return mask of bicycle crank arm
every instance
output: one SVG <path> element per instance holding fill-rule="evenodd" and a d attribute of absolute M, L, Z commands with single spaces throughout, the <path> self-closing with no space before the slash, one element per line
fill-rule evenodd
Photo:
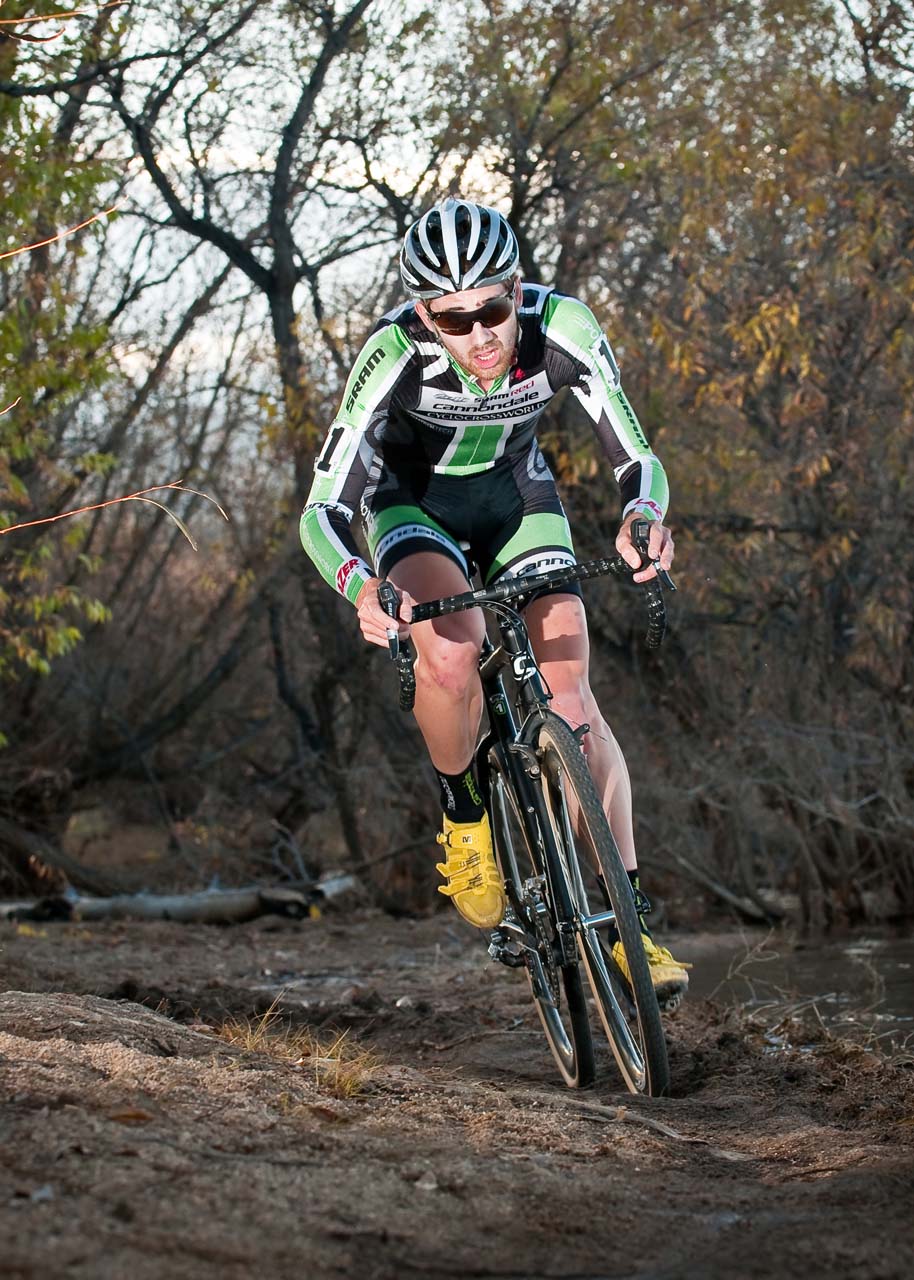
<path fill-rule="evenodd" d="M 556 1010 L 558 1005 L 550 992 L 543 964 L 538 952 L 525 947 L 523 957 L 529 972 L 534 997 L 538 1002 Z"/>

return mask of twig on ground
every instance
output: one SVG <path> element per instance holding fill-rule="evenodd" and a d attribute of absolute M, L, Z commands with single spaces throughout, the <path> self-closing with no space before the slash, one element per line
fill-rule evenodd
<path fill-rule="evenodd" d="M 640 1125 L 653 1130 L 665 1136 L 688 1144 L 704 1146 L 713 1154 L 722 1159 L 735 1162 L 754 1161 L 756 1157 L 747 1153 L 720 1148 L 705 1139 L 683 1134 L 664 1122 L 623 1106 L 614 1108 L 575 1099 L 567 1099 L 564 1104 L 573 1109 L 603 1120 Z"/>
<path fill-rule="evenodd" d="M 437 1052 L 443 1052 L 449 1050 L 469 1041 L 497 1035 L 505 1034 L 514 1030 L 524 1022 L 524 1017 L 517 1017 L 505 1026 L 496 1028 L 477 1030 L 472 1030 L 452 1040 L 438 1043 L 427 1040 L 422 1041 L 423 1046 Z"/>

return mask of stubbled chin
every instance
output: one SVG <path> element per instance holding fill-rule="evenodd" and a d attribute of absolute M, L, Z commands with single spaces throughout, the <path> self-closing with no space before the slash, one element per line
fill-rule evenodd
<path fill-rule="evenodd" d="M 496 361 L 492 363 L 481 363 L 476 356 L 471 356 L 470 361 L 474 375 L 481 378 L 490 379 L 497 378 L 507 371 L 510 363 L 509 353 L 502 348 Z"/>

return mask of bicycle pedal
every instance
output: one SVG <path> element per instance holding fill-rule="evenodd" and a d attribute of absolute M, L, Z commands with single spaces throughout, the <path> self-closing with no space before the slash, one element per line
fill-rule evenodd
<path fill-rule="evenodd" d="M 681 1006 L 683 999 L 683 994 L 678 992 L 665 997 L 658 996 L 658 1006 L 661 1012 L 673 1012 Z"/>
<path fill-rule="evenodd" d="M 489 955 L 495 960 L 511 968 L 524 967 L 525 960 L 523 955 L 510 949 L 510 940 L 506 934 L 497 930 L 492 933 L 487 950 Z"/>

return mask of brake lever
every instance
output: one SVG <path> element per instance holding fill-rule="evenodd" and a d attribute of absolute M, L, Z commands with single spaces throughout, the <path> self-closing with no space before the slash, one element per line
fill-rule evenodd
<path fill-rule="evenodd" d="M 398 621 L 398 613 L 400 598 L 396 589 L 390 581 L 384 579 L 378 587 L 378 598 L 383 609 L 394 621 Z M 388 628 L 386 633 L 389 647 L 391 660 L 396 661 L 400 654 L 400 645 L 398 628 Z"/>
<path fill-rule="evenodd" d="M 391 658 L 397 666 L 400 686 L 399 704 L 402 711 L 411 711 L 414 706 L 416 687 L 414 670 L 415 654 L 409 639 L 400 642 L 397 628 L 387 628 L 387 636 Z M 387 579 L 380 583 L 378 590 L 379 602 L 386 613 L 394 620 L 398 620 L 400 596 L 396 589 Z"/>
<path fill-rule="evenodd" d="M 668 571 L 661 567 L 659 558 L 651 558 L 649 551 L 649 521 L 637 520 L 632 523 L 631 530 L 632 542 L 644 561 L 650 564 L 654 567 L 657 577 L 663 587 L 672 592 L 677 589 Z"/>

